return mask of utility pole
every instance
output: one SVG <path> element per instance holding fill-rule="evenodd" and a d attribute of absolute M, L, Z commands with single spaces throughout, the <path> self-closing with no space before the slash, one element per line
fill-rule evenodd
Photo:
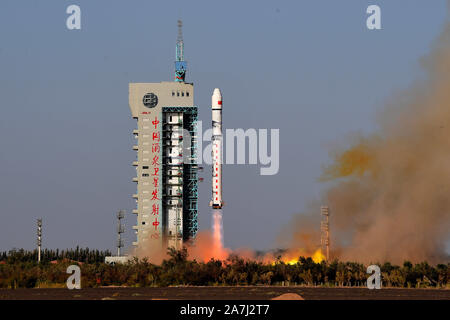
<path fill-rule="evenodd" d="M 41 259 L 41 254 L 42 236 L 42 218 L 38 219 L 37 220 L 37 237 L 38 255 L 38 263 L 40 263 Z"/>
<path fill-rule="evenodd" d="M 327 206 L 321 206 L 321 214 L 322 218 L 321 223 L 321 242 L 322 248 L 325 247 L 326 253 L 326 260 L 329 261 L 329 248 L 330 244 L 329 229 L 329 207 Z"/>
<path fill-rule="evenodd" d="M 122 239 L 122 233 L 124 233 L 124 227 L 121 222 L 125 215 L 125 211 L 123 210 L 119 210 L 119 211 L 117 214 L 118 223 L 117 228 L 117 233 L 118 235 L 116 247 L 117 247 L 117 256 L 121 256 L 121 249 L 124 245 L 124 243 Z"/>

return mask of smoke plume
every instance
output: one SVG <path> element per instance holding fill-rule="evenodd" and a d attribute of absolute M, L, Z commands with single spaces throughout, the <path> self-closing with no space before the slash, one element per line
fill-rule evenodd
<path fill-rule="evenodd" d="M 431 52 L 422 62 L 427 76 L 425 81 L 418 82 L 409 89 L 395 97 L 382 111 L 378 120 L 380 129 L 378 134 L 359 138 L 349 149 L 336 151 L 333 156 L 333 164 L 324 169 L 322 179 L 335 182 L 325 193 L 321 203 L 330 207 L 330 219 L 332 239 L 332 251 L 337 259 L 367 262 L 382 262 L 387 261 L 398 263 L 408 260 L 415 262 L 421 261 L 438 262 L 448 261 L 448 256 L 445 251 L 445 246 L 450 237 L 449 229 L 450 225 L 450 26 L 448 22 Z M 319 204 L 311 214 L 301 217 L 295 217 L 291 225 L 293 229 L 291 246 L 303 247 L 308 243 L 304 238 L 311 234 L 311 226 L 304 223 L 315 220 L 315 228 L 318 229 Z"/>

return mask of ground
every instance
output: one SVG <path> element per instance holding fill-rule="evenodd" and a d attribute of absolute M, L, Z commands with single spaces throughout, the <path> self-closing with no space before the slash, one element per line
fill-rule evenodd
<path fill-rule="evenodd" d="M 156 299 L 207 300 L 264 300 L 271 299 L 286 293 L 296 293 L 306 300 L 348 299 L 353 300 L 369 299 L 374 300 L 394 300 L 398 299 L 409 300 L 450 300 L 450 289 L 408 289 L 386 288 L 378 290 L 370 290 L 366 288 L 338 288 L 304 287 L 250 286 L 242 287 L 179 287 L 157 288 L 152 287 L 142 288 L 114 287 L 88 288 L 79 290 L 57 289 L 0 289 L 0 300 L 35 300 L 39 299 L 50 300 L 99 300 L 122 299 L 127 300 L 131 299 L 148 300 Z"/>

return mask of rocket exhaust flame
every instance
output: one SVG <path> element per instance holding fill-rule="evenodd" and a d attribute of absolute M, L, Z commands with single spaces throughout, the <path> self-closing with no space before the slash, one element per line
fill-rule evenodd
<path fill-rule="evenodd" d="M 220 210 L 213 210 L 212 217 L 212 223 L 213 245 L 216 250 L 217 250 L 218 256 L 222 255 L 220 254 L 223 249 L 223 237 L 222 216 L 222 211 Z"/>
<path fill-rule="evenodd" d="M 213 250 L 213 258 L 221 260 L 225 260 L 229 254 L 229 250 L 224 248 L 223 235 L 222 214 L 222 210 L 213 210 L 212 217 L 212 230 L 213 244 L 212 242 Z"/>

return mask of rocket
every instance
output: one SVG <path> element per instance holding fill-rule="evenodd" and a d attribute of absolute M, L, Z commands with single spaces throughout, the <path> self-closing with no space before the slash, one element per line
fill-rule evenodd
<path fill-rule="evenodd" d="M 210 205 L 214 209 L 220 209 L 223 207 L 224 203 L 222 199 L 222 143 L 222 96 L 219 88 L 215 88 L 212 97 L 212 106 L 211 104 L 212 112 L 212 170 L 212 198 Z"/>

